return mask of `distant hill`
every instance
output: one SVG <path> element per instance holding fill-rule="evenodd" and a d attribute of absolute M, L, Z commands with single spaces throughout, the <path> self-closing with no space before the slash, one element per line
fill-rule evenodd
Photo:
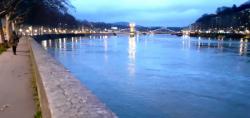
<path fill-rule="evenodd" d="M 117 23 L 113 23 L 113 25 L 124 26 L 129 26 L 129 22 L 115 22 Z"/>
<path fill-rule="evenodd" d="M 106 29 L 110 29 L 112 27 L 119 27 L 117 28 L 121 29 L 129 28 L 129 22 L 117 22 L 113 23 L 97 22 L 90 22 L 86 20 L 80 22 L 81 26 L 92 28 Z M 162 28 L 160 27 L 148 27 L 137 25 L 136 28 L 137 30 L 142 31 L 148 31 Z M 184 28 L 178 27 L 168 27 L 168 29 L 175 31 L 180 31 Z"/>
<path fill-rule="evenodd" d="M 248 0 L 248 1 L 239 6 L 234 5 L 231 7 L 225 6 L 217 8 L 216 13 L 214 14 L 205 14 L 201 17 L 193 24 L 192 23 L 192 28 L 195 29 L 207 30 L 210 29 L 223 29 L 227 30 L 234 29 L 244 30 L 248 27 L 249 29 L 250 25 L 250 0 Z"/>
<path fill-rule="evenodd" d="M 118 22 L 112 23 L 98 22 L 90 22 L 86 20 L 82 21 L 79 23 L 83 26 L 93 28 L 108 29 L 112 27 L 118 27 L 120 29 L 129 28 L 129 23 L 127 22 Z M 146 28 L 146 27 L 138 25 L 136 27 L 140 29 L 145 28 Z"/>
<path fill-rule="evenodd" d="M 242 4 L 243 5 L 249 5 L 250 4 L 250 0 L 248 0 L 248 1 Z"/>

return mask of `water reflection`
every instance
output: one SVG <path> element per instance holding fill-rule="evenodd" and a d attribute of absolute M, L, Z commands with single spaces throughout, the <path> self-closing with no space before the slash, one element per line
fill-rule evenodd
<path fill-rule="evenodd" d="M 67 45 L 66 47 L 67 41 L 66 43 L 66 38 L 63 38 L 63 46 L 64 50 L 67 50 Z"/>
<path fill-rule="evenodd" d="M 50 38 L 49 43 L 49 47 L 52 47 L 52 40 Z"/>
<path fill-rule="evenodd" d="M 208 48 L 210 48 L 211 44 L 211 38 L 207 39 L 209 40 L 208 43 Z"/>
<path fill-rule="evenodd" d="M 73 51 L 75 45 L 73 36 L 71 39 L 71 47 Z"/>
<path fill-rule="evenodd" d="M 62 40 L 63 39 L 59 38 L 59 48 L 61 51 L 62 47 Z"/>
<path fill-rule="evenodd" d="M 230 38 L 228 46 L 231 47 L 232 47 L 232 39 Z"/>
<path fill-rule="evenodd" d="M 136 37 L 129 37 L 129 47 L 128 51 L 129 55 L 129 58 L 131 62 L 134 62 L 136 57 Z"/>
<path fill-rule="evenodd" d="M 217 48 L 219 49 L 223 49 L 224 48 L 223 43 L 224 45 L 224 38 L 220 38 L 222 39 L 218 39 L 218 43 Z"/>
<path fill-rule="evenodd" d="M 201 37 L 199 37 L 198 40 L 198 49 L 199 51 L 202 45 L 201 41 Z"/>
<path fill-rule="evenodd" d="M 109 60 L 108 59 L 108 41 L 107 37 L 104 36 L 103 38 L 104 52 L 105 52 L 104 55 L 105 61 Z M 100 38 L 101 38 L 101 37 L 100 36 Z"/>
<path fill-rule="evenodd" d="M 108 50 L 108 40 L 106 39 L 103 40 L 104 44 L 104 50 L 106 54 Z"/>
<path fill-rule="evenodd" d="M 246 55 L 247 55 L 248 51 L 248 40 L 246 39 L 245 41 L 242 39 L 241 38 L 240 45 L 239 53 L 241 56 Z"/>
<path fill-rule="evenodd" d="M 115 37 L 111 36 L 107 37 L 94 36 L 90 37 L 61 39 L 62 47 L 67 46 L 68 51 L 71 47 L 73 52 L 65 52 L 56 48 L 61 40 L 57 39 L 51 41 L 53 47 L 50 47 L 50 41 L 45 41 L 41 43 L 45 48 L 63 64 L 82 82 L 113 110 L 120 118 L 133 118 L 137 117 L 144 118 L 150 117 L 155 118 L 166 118 L 166 110 L 170 117 L 177 117 L 181 118 L 198 116 L 204 118 L 210 117 L 215 118 L 238 118 L 249 118 L 250 102 L 249 96 L 250 84 L 249 78 L 250 76 L 249 70 L 250 68 L 249 57 L 241 57 L 238 53 L 247 54 L 249 47 L 246 40 L 221 40 L 201 38 L 185 37 L 181 39 L 178 37 L 167 35 L 142 36 L 138 37 L 130 37 L 123 35 L 119 35 Z M 178 110 L 176 113 L 176 106 L 178 106 Z M 198 46 L 200 51 L 196 51 Z M 217 52 L 223 49 L 223 52 Z"/>
<path fill-rule="evenodd" d="M 185 34 L 182 38 L 182 41 L 183 49 L 187 49 L 191 47 L 191 40 L 190 36 L 186 35 Z"/>
<path fill-rule="evenodd" d="M 215 40 L 209 38 L 205 39 L 199 38 L 196 40 L 194 40 L 183 37 L 182 44 L 183 44 L 183 48 L 190 48 L 189 44 L 190 44 L 189 40 L 190 42 L 190 39 L 197 48 L 199 50 L 203 48 L 203 49 L 210 48 L 215 48 L 220 49 L 217 51 L 222 51 L 222 52 L 226 50 L 229 51 L 229 50 L 234 51 L 234 49 L 240 50 L 239 51 L 239 55 L 243 56 L 244 55 L 248 55 L 249 48 L 248 45 L 248 40 L 241 39 L 240 41 L 234 41 L 231 39 L 227 40 L 227 39 L 222 38 Z"/>
<path fill-rule="evenodd" d="M 47 42 L 47 40 L 43 40 L 42 43 L 42 45 L 46 51 L 48 49 Z"/>
<path fill-rule="evenodd" d="M 130 55 L 128 55 L 130 63 L 129 62 L 128 69 L 131 76 L 132 74 L 132 77 L 135 73 L 135 67 L 136 53 L 136 37 L 132 36 L 130 37 L 129 38 L 129 42 L 128 43 L 129 45 L 128 50 L 128 54 Z"/>
<path fill-rule="evenodd" d="M 249 43 L 247 39 L 241 39 L 240 41 L 229 39 L 228 40 L 223 38 L 217 39 L 217 40 L 209 38 L 205 39 L 204 37 L 204 39 L 200 37 L 196 39 L 188 36 L 183 36 L 181 41 L 183 50 L 184 49 L 189 49 L 195 46 L 199 52 L 201 49 L 210 48 L 215 48 L 220 49 L 217 51 L 232 51 L 236 52 L 241 56 L 248 56 L 249 54 L 249 48 L 248 43 Z M 82 46 L 83 46 L 81 37 L 73 37 L 68 40 L 65 38 L 54 39 L 44 40 L 40 43 L 46 50 L 49 48 L 57 49 L 62 50 L 74 50 L 79 46 L 78 48 L 82 48 Z M 128 57 L 130 62 L 134 64 L 136 57 L 136 43 L 140 41 L 140 37 L 134 36 L 136 37 L 129 37 L 128 42 Z M 99 39 L 103 42 L 103 46 L 105 54 L 105 59 L 107 59 L 108 55 L 107 56 L 108 48 L 108 41 L 110 37 L 103 35 L 105 36 L 90 36 L 89 39 Z M 146 37 L 148 38 L 147 40 L 143 40 L 142 45 L 147 46 L 148 41 L 151 40 L 150 37 Z M 117 38 L 113 39 L 116 40 L 116 39 Z M 77 44 L 80 43 L 80 45 Z M 92 42 L 91 40 L 90 43 Z M 118 45 L 113 45 L 116 46 Z"/>

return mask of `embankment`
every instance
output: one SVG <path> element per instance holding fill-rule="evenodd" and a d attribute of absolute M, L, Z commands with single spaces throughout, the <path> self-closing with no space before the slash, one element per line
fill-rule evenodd
<path fill-rule="evenodd" d="M 78 80 L 66 69 L 58 62 L 47 53 L 34 39 L 30 38 L 31 60 L 32 58 L 33 67 L 35 74 L 36 82 L 38 89 L 42 112 L 43 118 L 116 118 L 117 116 L 111 111 L 94 95 Z M 55 37 L 58 38 L 58 36 Z M 42 36 L 45 37 L 47 36 Z M 35 37 L 38 38 L 40 37 Z"/>

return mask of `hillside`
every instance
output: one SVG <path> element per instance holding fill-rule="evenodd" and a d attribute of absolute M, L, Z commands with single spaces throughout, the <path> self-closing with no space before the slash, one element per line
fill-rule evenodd
<path fill-rule="evenodd" d="M 224 6 L 222 7 L 217 8 L 216 13 L 214 14 L 205 14 L 201 17 L 193 24 L 192 25 L 192 29 L 197 30 L 225 30 L 229 31 L 229 30 L 233 31 L 236 30 L 240 31 L 241 30 L 243 31 L 250 27 L 250 0 L 239 6 L 234 5 L 231 7 Z"/>

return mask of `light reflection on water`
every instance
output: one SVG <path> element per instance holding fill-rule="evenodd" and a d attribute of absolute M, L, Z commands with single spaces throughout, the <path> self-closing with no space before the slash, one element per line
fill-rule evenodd
<path fill-rule="evenodd" d="M 129 58 L 128 69 L 131 76 L 134 76 L 136 70 L 134 69 L 136 69 L 135 65 L 136 53 L 136 37 L 129 37 L 129 44 L 128 55 L 129 53 L 128 58 Z"/>
<path fill-rule="evenodd" d="M 202 38 L 178 37 L 167 35 L 160 35 L 132 37 L 123 35 L 119 36 L 96 36 L 51 40 L 46 40 L 41 42 L 42 46 L 76 76 L 80 80 L 110 108 L 121 118 L 191 118 L 195 117 L 200 118 L 249 118 L 250 116 L 250 59 L 249 44 L 247 40 L 208 39 Z"/>
<path fill-rule="evenodd" d="M 239 54 L 242 55 L 247 55 L 248 49 L 248 40 L 245 40 L 245 41 L 242 39 L 241 38 L 240 45 Z"/>

